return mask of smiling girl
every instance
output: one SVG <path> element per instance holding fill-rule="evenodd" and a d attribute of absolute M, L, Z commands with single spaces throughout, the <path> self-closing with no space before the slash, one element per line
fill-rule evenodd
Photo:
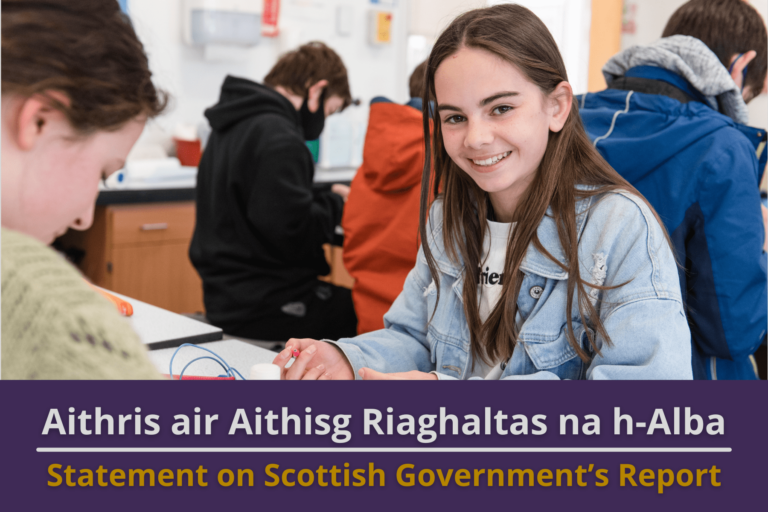
<path fill-rule="evenodd" d="M 666 233 L 648 202 L 601 158 L 585 135 L 558 47 L 542 22 L 528 10 L 518 5 L 502 5 L 468 12 L 455 20 L 438 39 L 429 58 L 424 102 L 434 98 L 437 107 L 424 115 L 425 134 L 429 134 L 429 114 L 435 127 L 427 146 L 422 186 L 420 232 L 423 243 L 403 291 L 384 318 L 386 329 L 338 342 L 292 339 L 274 363 L 285 366 L 292 348 L 302 352 L 283 377 L 289 379 L 691 379 L 690 335 L 684 313 L 675 261 Z M 430 189 L 438 199 L 429 205 Z"/>

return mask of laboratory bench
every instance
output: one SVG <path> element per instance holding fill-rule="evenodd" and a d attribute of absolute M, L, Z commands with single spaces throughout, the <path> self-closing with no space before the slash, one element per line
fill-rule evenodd
<path fill-rule="evenodd" d="M 96 202 L 96 206 L 120 204 L 170 202 L 196 201 L 196 178 L 167 181 L 149 181 L 126 184 L 122 184 L 112 188 L 101 186 Z M 342 184 L 349 185 L 356 172 L 357 168 L 346 167 L 329 169 L 316 168 L 313 189 L 318 190 L 327 190 L 334 184 Z"/>
<path fill-rule="evenodd" d="M 116 188 L 101 187 L 96 204 L 93 225 L 86 231 L 70 230 L 56 242 L 56 248 L 64 252 L 94 284 L 102 287 L 176 313 L 204 313 L 202 282 L 187 256 L 195 224 L 195 179 L 163 182 L 145 182 L 122 184 Z M 344 236 L 338 231 L 333 242 L 324 248 L 332 273 L 319 278 L 337 285 L 351 288 L 353 282 L 343 265 L 341 249 Z M 325 189 L 336 183 L 349 184 L 356 169 L 318 170 L 315 177 L 315 189 Z"/>

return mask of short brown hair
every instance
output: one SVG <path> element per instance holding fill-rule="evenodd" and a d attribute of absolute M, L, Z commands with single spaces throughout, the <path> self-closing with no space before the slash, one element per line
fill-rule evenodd
<path fill-rule="evenodd" d="M 167 95 L 153 85 L 146 55 L 129 20 L 121 11 L 116 1 L 94 0 L 2 0 L 2 94 L 17 94 L 27 97 L 52 91 L 64 93 L 70 101 L 68 106 L 49 96 L 54 106 L 63 112 L 75 130 L 83 135 L 99 130 L 112 130 L 139 116 L 154 117 L 163 111 L 167 104 Z"/>
<path fill-rule="evenodd" d="M 670 18 L 661 36 L 686 35 L 694 37 L 702 41 L 713 51 L 724 66 L 728 68 L 733 55 L 753 50 L 758 54 L 749 64 L 744 86 L 750 86 L 753 97 L 759 94 L 763 87 L 768 69 L 768 38 L 765 24 L 761 16 L 753 7 L 743 0 L 691 0 L 680 7 Z"/>
<path fill-rule="evenodd" d="M 302 97 L 307 95 L 309 87 L 321 80 L 327 80 L 326 96 L 336 95 L 344 101 L 342 109 L 347 107 L 352 101 L 346 67 L 337 53 L 323 43 L 315 41 L 303 45 L 298 48 L 283 55 L 269 72 L 264 79 L 264 83 L 271 87 L 282 86 L 292 93 Z"/>
<path fill-rule="evenodd" d="M 422 96 L 426 81 L 426 73 L 427 61 L 425 60 L 415 68 L 410 77 L 409 82 L 409 92 L 411 98 L 422 97 Z"/>

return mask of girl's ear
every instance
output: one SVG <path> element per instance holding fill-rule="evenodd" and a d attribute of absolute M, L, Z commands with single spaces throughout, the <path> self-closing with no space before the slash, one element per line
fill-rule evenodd
<path fill-rule="evenodd" d="M 50 99 L 44 95 L 38 94 L 28 98 L 22 102 L 15 120 L 16 136 L 16 141 L 20 149 L 27 151 L 33 148 L 40 138 L 53 130 L 57 131 L 62 123 L 68 124 L 66 117 L 60 110 L 53 107 Z M 55 92 L 49 92 L 51 96 L 65 104 L 69 104 L 69 100 L 65 95 Z"/>
<path fill-rule="evenodd" d="M 549 96 L 550 107 L 551 109 L 550 114 L 551 116 L 549 129 L 554 132 L 559 132 L 563 127 L 570 113 L 573 97 L 572 88 L 568 82 L 563 81 L 559 83 Z"/>

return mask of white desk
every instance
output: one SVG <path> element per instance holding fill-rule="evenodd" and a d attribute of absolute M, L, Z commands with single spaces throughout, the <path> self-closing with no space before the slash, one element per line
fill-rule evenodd
<path fill-rule="evenodd" d="M 314 177 L 314 183 L 321 183 L 350 182 L 354 177 L 357 171 L 357 167 L 331 168 L 316 167 Z"/>
<path fill-rule="evenodd" d="M 198 343 L 221 340 L 224 332 L 219 328 L 163 309 L 117 293 L 108 291 L 130 303 L 133 308 L 133 315 L 127 318 L 143 343 L 151 350 L 178 346 L 184 343 Z"/>
<path fill-rule="evenodd" d="M 238 370 L 248 380 L 251 366 L 260 363 L 271 363 L 278 353 L 235 339 L 218 341 L 198 344 L 198 346 L 207 348 L 213 351 L 227 362 L 232 367 Z M 194 363 L 186 370 L 185 375 L 204 376 L 217 376 L 224 373 L 222 367 L 212 360 L 204 359 Z M 173 369 L 174 375 L 178 375 L 187 363 L 198 357 L 205 356 L 213 356 L 207 352 L 193 347 L 185 347 L 180 349 L 174 360 Z M 177 347 L 149 351 L 149 358 L 159 371 L 163 374 L 168 374 L 170 361 Z"/>
<path fill-rule="evenodd" d="M 105 192 L 160 189 L 179 189 L 184 188 L 195 189 L 197 180 L 197 168 L 183 166 L 169 174 L 167 173 L 119 182 L 112 178 L 108 186 L 99 182 L 99 192 Z M 353 179 L 358 169 L 357 167 L 347 167 L 325 168 L 319 166 L 315 168 L 314 183 L 321 183 L 349 182 Z"/>

